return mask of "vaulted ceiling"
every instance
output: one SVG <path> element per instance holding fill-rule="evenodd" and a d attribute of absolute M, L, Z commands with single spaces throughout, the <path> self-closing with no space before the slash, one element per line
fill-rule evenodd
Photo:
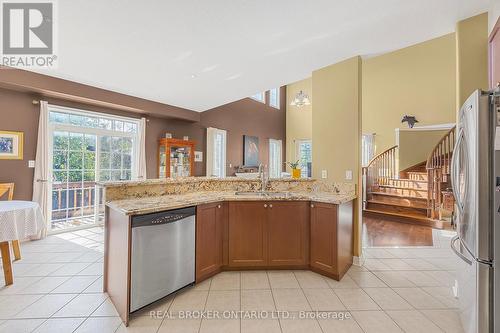
<path fill-rule="evenodd" d="M 58 33 L 57 42 L 58 67 L 42 73 L 198 111 L 203 111 L 253 94 L 257 92 L 306 78 L 314 70 L 353 56 L 377 54 L 404 47 L 452 32 L 458 20 L 486 11 L 490 0 L 320 0 L 308 1 L 286 0 L 216 0 L 204 1 L 184 0 L 180 1 L 140 0 L 72 0 L 58 1 L 56 18 Z"/>

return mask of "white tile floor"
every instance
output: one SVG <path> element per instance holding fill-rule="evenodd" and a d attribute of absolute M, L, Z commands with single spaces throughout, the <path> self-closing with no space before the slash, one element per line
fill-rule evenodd
<path fill-rule="evenodd" d="M 264 271 L 224 272 L 196 286 L 184 290 L 134 315 L 129 327 L 124 327 L 107 295 L 102 293 L 103 231 L 101 227 L 47 237 L 43 240 L 22 244 L 22 260 L 13 264 L 15 281 L 14 285 L 0 288 L 0 332 L 162 332 L 257 332 L 261 333 L 274 332 L 384 332 L 461 332 L 457 309 L 457 300 L 453 298 L 451 289 L 454 279 L 456 260 L 448 246 L 453 233 L 434 230 L 434 247 L 390 248 L 366 248 L 364 265 L 351 268 L 346 276 L 339 282 L 308 271 Z M 224 311 L 241 310 L 268 314 L 274 311 L 287 311 L 277 318 L 239 318 L 233 319 L 197 318 L 183 319 L 150 317 L 150 310 L 168 311 L 173 314 L 186 310 L 210 310 L 220 314 Z M 343 320 L 336 318 L 297 318 L 304 314 L 312 314 L 318 310 L 322 314 L 352 316 Z"/>

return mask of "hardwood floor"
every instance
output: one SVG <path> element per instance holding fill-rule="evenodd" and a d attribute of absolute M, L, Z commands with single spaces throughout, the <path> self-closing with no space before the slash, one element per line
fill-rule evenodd
<path fill-rule="evenodd" d="M 363 216 L 363 230 L 362 234 L 363 246 L 368 247 L 378 246 L 382 247 L 405 246 L 433 246 L 432 228 L 427 226 L 414 225 L 410 224 L 391 221 L 380 218 L 367 217 Z"/>

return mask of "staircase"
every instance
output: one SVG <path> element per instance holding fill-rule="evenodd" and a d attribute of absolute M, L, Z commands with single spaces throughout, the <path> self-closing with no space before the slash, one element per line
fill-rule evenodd
<path fill-rule="evenodd" d="M 441 189 L 445 189 L 449 186 L 450 164 L 454 142 L 454 127 L 439 142 L 429 155 L 429 159 L 400 172 L 397 172 L 397 146 L 392 147 L 373 158 L 367 166 L 363 168 L 363 211 L 366 216 L 394 220 L 399 222 L 430 226 L 436 228 L 444 228 L 450 224 L 438 219 L 442 198 Z"/>

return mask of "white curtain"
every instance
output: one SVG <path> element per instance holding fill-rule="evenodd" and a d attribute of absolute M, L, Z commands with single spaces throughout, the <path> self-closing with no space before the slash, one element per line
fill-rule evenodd
<path fill-rule="evenodd" d="M 138 152 L 137 156 L 138 160 L 137 179 L 147 179 L 146 172 L 146 118 L 141 118 L 139 124 L 139 135 Z"/>
<path fill-rule="evenodd" d="M 40 101 L 40 112 L 38 130 L 34 176 L 33 193 L 33 200 L 39 204 L 45 221 L 45 225 L 39 238 L 43 238 L 47 235 L 48 225 L 50 221 L 49 211 L 49 202 L 48 198 L 49 186 L 48 180 L 49 172 L 49 163 L 48 159 L 49 153 L 48 148 L 49 144 L 48 121 L 48 105 L 47 101 Z"/>

